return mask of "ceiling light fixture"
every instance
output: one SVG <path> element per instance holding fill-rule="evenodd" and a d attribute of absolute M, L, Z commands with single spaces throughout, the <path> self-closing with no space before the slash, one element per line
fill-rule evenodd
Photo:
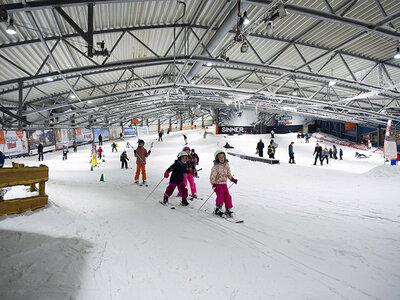
<path fill-rule="evenodd" d="M 293 96 L 297 96 L 298 95 L 297 88 L 294 88 L 293 92 L 292 93 Z"/>
<path fill-rule="evenodd" d="M 227 57 L 225 53 L 222 53 L 221 55 L 221 59 L 225 60 L 224 61 L 224 62 L 229 63 L 229 59 L 230 60 L 228 56 Z"/>
<path fill-rule="evenodd" d="M 271 21 L 269 21 L 266 27 L 267 33 L 269 36 L 272 36 L 273 32 L 273 22 Z"/>
<path fill-rule="evenodd" d="M 195 84 L 197 82 L 195 80 L 191 80 L 190 82 L 191 84 Z"/>
<path fill-rule="evenodd" d="M 44 79 L 48 82 L 51 82 L 55 80 L 50 76 L 49 76 Z"/>
<path fill-rule="evenodd" d="M 247 16 L 247 12 L 246 10 L 243 14 L 243 24 L 246 25 L 250 23 L 250 20 Z"/>
<path fill-rule="evenodd" d="M 395 55 L 394 56 L 395 59 L 400 59 L 400 47 L 397 47 L 397 51 Z"/>
<path fill-rule="evenodd" d="M 206 65 L 210 67 L 213 65 L 211 62 L 207 62 Z"/>
<path fill-rule="evenodd" d="M 329 80 L 329 86 L 333 86 L 336 85 L 336 81 L 335 80 L 331 80 L 330 82 Z"/>
<path fill-rule="evenodd" d="M 245 42 L 243 42 L 241 46 L 241 53 L 247 53 L 248 49 L 248 44 Z"/>
<path fill-rule="evenodd" d="M 13 25 L 14 23 L 12 18 L 10 18 L 10 22 L 6 29 L 6 33 L 11 35 L 15 35 L 17 32 L 15 26 Z"/>
<path fill-rule="evenodd" d="M 280 18 L 281 18 L 285 17 L 288 13 L 284 5 L 285 4 L 280 4 L 277 9 L 278 10 L 278 14 Z"/>
<path fill-rule="evenodd" d="M 69 96 L 71 99 L 75 99 L 76 97 L 76 95 L 75 94 L 71 92 Z"/>
<path fill-rule="evenodd" d="M 92 102 L 93 101 L 89 100 L 88 103 L 91 104 Z"/>

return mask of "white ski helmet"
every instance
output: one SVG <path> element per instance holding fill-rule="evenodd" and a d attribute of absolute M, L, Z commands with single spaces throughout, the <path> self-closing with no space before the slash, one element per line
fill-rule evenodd
<path fill-rule="evenodd" d="M 187 152 L 185 151 L 180 151 L 177 156 L 178 158 L 179 160 L 179 158 L 184 156 L 188 156 Z"/>
<path fill-rule="evenodd" d="M 217 156 L 222 153 L 225 155 L 226 158 L 226 155 L 224 151 L 220 149 L 221 150 L 217 150 L 214 154 L 215 159 L 217 159 Z"/>

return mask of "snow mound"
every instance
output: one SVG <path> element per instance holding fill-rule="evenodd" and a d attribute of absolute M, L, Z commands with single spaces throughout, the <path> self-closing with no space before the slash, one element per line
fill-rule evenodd
<path fill-rule="evenodd" d="M 399 177 L 400 179 L 400 168 L 397 166 L 385 165 L 381 165 L 383 166 L 378 166 L 372 169 L 365 173 L 363 174 L 369 177 L 381 178 L 384 177 L 386 178 L 391 177 Z"/>

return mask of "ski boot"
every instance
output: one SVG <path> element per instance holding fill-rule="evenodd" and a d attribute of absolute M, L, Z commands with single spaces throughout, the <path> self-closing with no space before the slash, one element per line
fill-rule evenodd
<path fill-rule="evenodd" d="M 233 213 L 232 209 L 226 209 L 225 211 L 225 215 L 228 217 L 233 217 L 234 215 L 234 211 Z"/>
<path fill-rule="evenodd" d="M 143 179 L 142 185 L 146 186 L 147 188 L 148 185 L 146 181 L 144 180 Z"/>
<path fill-rule="evenodd" d="M 192 200 L 193 199 L 197 199 L 198 198 L 197 194 L 193 193 L 195 194 L 193 194 L 190 196 Z"/>
<path fill-rule="evenodd" d="M 214 215 L 215 214 L 219 216 L 222 217 L 224 213 L 223 214 L 222 208 L 222 204 L 221 204 L 217 206 L 216 207 L 214 211 Z"/>
<path fill-rule="evenodd" d="M 137 181 L 136 179 L 135 184 L 139 184 L 138 185 L 140 184 L 138 179 Z"/>
<path fill-rule="evenodd" d="M 189 204 L 186 198 L 182 198 L 182 203 L 181 201 L 182 205 L 183 206 L 188 206 Z"/>
<path fill-rule="evenodd" d="M 168 201 L 168 197 L 165 197 L 165 195 L 162 203 L 163 205 L 167 205 Z"/>

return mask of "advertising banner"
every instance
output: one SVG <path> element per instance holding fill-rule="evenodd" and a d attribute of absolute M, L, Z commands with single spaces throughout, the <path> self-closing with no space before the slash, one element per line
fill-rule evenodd
<path fill-rule="evenodd" d="M 29 147 L 29 153 L 30 155 L 37 154 L 37 148 L 40 142 L 43 144 L 43 150 L 46 151 L 50 151 L 55 149 L 54 138 L 54 134 L 53 130 L 29 130 L 27 133 L 28 137 Z"/>
<path fill-rule="evenodd" d="M 137 133 L 136 126 L 131 126 L 133 127 L 124 127 L 123 132 L 124 132 L 124 136 L 137 136 Z"/>
<path fill-rule="evenodd" d="M 64 147 L 62 146 L 67 143 L 68 147 L 72 146 L 74 138 L 74 129 L 72 128 L 68 128 L 70 129 L 56 129 L 54 130 L 55 136 L 55 140 L 56 144 L 55 147 L 56 149 L 60 149 Z"/>
<path fill-rule="evenodd" d="M 98 138 L 101 133 L 102 136 L 102 141 L 106 141 L 109 140 L 109 133 L 108 128 L 93 128 L 93 131 L 95 142 L 98 142 Z"/>
<path fill-rule="evenodd" d="M 139 136 L 143 136 L 148 135 L 149 132 L 148 127 L 149 126 L 140 126 L 142 127 L 137 127 L 138 133 Z"/>
<path fill-rule="evenodd" d="M 252 134 L 254 133 L 254 127 L 250 126 L 219 126 L 218 134 L 243 134 L 245 133 Z"/>
<path fill-rule="evenodd" d="M 395 141 L 391 141 L 385 140 L 384 143 L 384 152 L 385 158 L 390 160 L 395 159 L 397 159 L 397 145 Z"/>
<path fill-rule="evenodd" d="M 386 141 L 388 141 L 390 136 L 391 126 L 392 120 L 388 120 L 386 131 L 385 138 Z"/>
<path fill-rule="evenodd" d="M 13 156 L 27 154 L 28 152 L 28 148 L 26 134 L 24 131 L 4 131 L 0 130 L 0 150 L 7 156 Z"/>
<path fill-rule="evenodd" d="M 83 128 L 75 128 L 75 137 L 78 145 L 79 144 L 85 144 L 91 142 L 93 139 L 93 137 L 91 129 Z"/>
<path fill-rule="evenodd" d="M 111 126 L 113 127 L 109 127 L 109 131 L 110 139 L 115 139 L 120 138 L 120 136 L 122 133 L 122 127 L 120 126 Z"/>

